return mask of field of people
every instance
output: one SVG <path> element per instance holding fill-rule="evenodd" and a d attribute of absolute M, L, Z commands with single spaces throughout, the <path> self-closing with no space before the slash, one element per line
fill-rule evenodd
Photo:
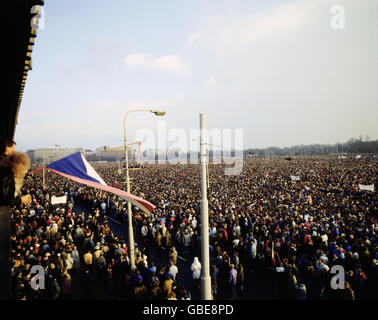
<path fill-rule="evenodd" d="M 342 158 L 337 155 L 284 158 L 245 158 L 241 174 L 231 176 L 225 175 L 224 164 L 209 164 L 209 220 L 212 293 L 215 299 L 288 299 L 292 300 L 365 299 L 377 299 L 378 252 L 377 247 L 378 216 L 376 191 L 360 190 L 359 185 L 377 185 L 377 158 L 371 155 L 358 158 L 353 154 Z M 14 299 L 138 299 L 142 300 L 183 299 L 200 299 L 201 254 L 200 179 L 200 164 L 145 164 L 142 168 L 130 171 L 132 193 L 156 205 L 155 210 L 149 215 L 133 207 L 133 223 L 136 245 L 136 271 L 130 270 L 127 233 L 127 203 L 109 194 L 66 179 L 51 172 L 46 172 L 45 189 L 42 188 L 42 170 L 26 177 L 23 191 L 31 194 L 33 199 L 31 206 L 20 205 L 11 209 L 12 292 Z M 125 175 L 117 163 L 92 163 L 93 167 L 108 185 L 119 183 L 124 190 Z M 31 289 L 31 268 L 35 265 L 42 265 L 45 271 L 45 289 Z M 341 266 L 345 273 L 341 289 L 333 288 L 334 266 Z M 67 204 L 51 205 L 51 197 L 68 195 Z"/>

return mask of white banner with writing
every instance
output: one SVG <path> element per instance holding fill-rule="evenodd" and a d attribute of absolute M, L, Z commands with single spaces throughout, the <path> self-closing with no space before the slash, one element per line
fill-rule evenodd
<path fill-rule="evenodd" d="M 67 195 L 59 197 L 54 196 L 53 195 L 51 199 L 51 203 L 52 205 L 59 204 L 65 204 L 67 201 Z"/>

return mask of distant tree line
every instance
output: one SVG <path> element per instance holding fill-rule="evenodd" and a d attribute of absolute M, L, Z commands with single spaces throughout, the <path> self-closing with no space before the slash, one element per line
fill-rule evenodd
<path fill-rule="evenodd" d="M 367 137 L 363 140 L 361 136 L 359 139 L 353 138 L 349 139 L 346 143 L 326 144 L 322 144 L 298 145 L 283 148 L 275 147 L 270 147 L 261 149 L 253 148 L 248 149 L 244 150 L 244 156 L 252 155 L 261 156 L 266 156 L 279 155 L 286 156 L 310 155 L 333 154 L 340 154 L 345 153 L 349 154 L 354 153 L 378 153 L 378 140 L 374 140 L 370 141 L 369 137 Z"/>
<path fill-rule="evenodd" d="M 378 153 L 378 140 L 374 140 L 370 141 L 369 137 L 365 136 L 365 139 L 359 138 L 350 138 L 346 143 L 326 144 L 297 145 L 283 148 L 278 147 L 258 148 L 249 148 L 243 150 L 243 157 L 256 156 L 298 156 L 313 155 L 336 154 L 351 154 Z M 89 161 L 98 161 L 100 160 L 113 162 L 118 161 L 124 162 L 124 157 L 116 158 L 113 156 L 100 156 L 96 154 L 87 154 L 85 158 Z M 241 154 L 241 151 L 237 151 L 233 150 L 230 152 L 225 153 L 221 150 L 212 150 L 208 150 L 209 159 L 212 159 L 220 157 L 229 156 L 234 157 Z M 194 155 L 189 153 L 183 153 L 180 158 L 189 160 L 195 158 L 200 159 L 200 152 L 194 152 Z M 135 155 L 129 155 L 129 161 L 132 162 L 136 161 Z M 157 162 L 159 157 L 155 154 L 153 159 Z M 175 152 L 173 157 L 180 157 L 179 153 Z M 164 159 L 164 156 L 160 158 L 160 160 Z M 144 152 L 143 154 L 144 158 L 146 155 Z M 91 150 L 85 150 L 88 152 Z"/>

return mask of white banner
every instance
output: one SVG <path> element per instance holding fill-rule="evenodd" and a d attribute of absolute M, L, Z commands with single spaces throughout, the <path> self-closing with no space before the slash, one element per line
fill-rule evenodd
<path fill-rule="evenodd" d="M 300 180 L 300 176 L 291 176 L 291 180 L 295 181 L 299 181 Z"/>
<path fill-rule="evenodd" d="M 357 155 L 356 158 L 357 159 L 361 158 L 361 155 Z"/>
<path fill-rule="evenodd" d="M 374 192 L 374 183 L 370 185 L 365 185 L 359 184 L 359 189 L 361 190 L 365 190 Z"/>
<path fill-rule="evenodd" d="M 54 196 L 53 195 L 51 199 L 51 203 L 52 205 L 59 204 L 65 204 L 67 201 L 67 195 L 59 197 Z"/>

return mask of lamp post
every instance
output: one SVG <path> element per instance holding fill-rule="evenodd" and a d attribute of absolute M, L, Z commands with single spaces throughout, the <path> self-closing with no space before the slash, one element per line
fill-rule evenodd
<path fill-rule="evenodd" d="M 204 114 L 200 114 L 200 154 L 201 176 L 201 252 L 202 264 L 201 287 L 201 296 L 202 300 L 212 300 L 211 288 L 210 265 L 209 242 L 208 201 L 207 197 L 206 168 L 207 159 L 206 150 L 206 139 L 205 122 L 205 118 Z"/>
<path fill-rule="evenodd" d="M 210 188 L 209 177 L 209 157 L 208 160 L 206 162 L 206 172 L 207 186 L 208 190 Z M 205 143 L 205 145 L 216 147 L 221 147 L 220 145 L 208 144 L 210 143 Z M 192 141 L 199 141 L 196 139 L 192 139 Z M 209 154 L 206 154 L 206 156 L 209 156 Z"/>
<path fill-rule="evenodd" d="M 208 159 L 206 163 L 207 180 L 207 187 L 209 190 L 210 186 L 209 171 L 209 167 L 210 161 L 209 156 L 208 154 Z M 220 148 L 221 147 L 220 145 L 208 144 L 206 145 L 216 147 Z"/>
<path fill-rule="evenodd" d="M 124 147 L 125 151 L 126 181 L 127 192 L 130 193 L 130 179 L 129 175 L 128 154 L 127 140 L 126 131 L 126 119 L 129 114 L 133 112 L 149 112 L 153 113 L 157 116 L 164 116 L 166 111 L 158 110 L 148 110 L 150 109 L 145 110 L 135 109 L 136 110 L 131 110 L 126 113 L 123 120 L 124 124 Z M 133 272 L 136 268 L 135 263 L 135 258 L 134 237 L 132 223 L 132 219 L 131 202 L 128 202 L 127 206 L 128 210 L 128 233 L 129 241 L 130 263 L 131 269 Z"/>

